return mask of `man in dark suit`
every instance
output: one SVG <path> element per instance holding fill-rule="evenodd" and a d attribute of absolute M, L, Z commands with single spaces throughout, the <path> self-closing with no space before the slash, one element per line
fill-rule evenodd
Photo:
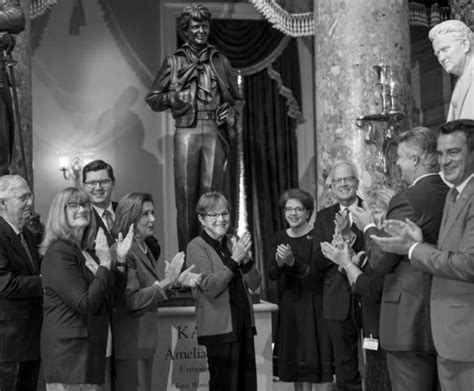
<path fill-rule="evenodd" d="M 380 344 L 387 352 L 387 360 L 393 391 L 430 391 L 437 385 L 436 366 L 436 354 L 431 331 L 429 298 L 432 280 L 431 275 L 415 267 L 409 262 L 407 257 L 384 252 L 372 240 L 369 261 L 376 274 L 385 275 L 380 314 Z M 401 170 L 402 178 L 409 186 L 395 194 L 388 205 L 387 218 L 403 221 L 407 218 L 415 222 L 422 228 L 425 239 L 428 243 L 435 244 L 437 240 L 445 198 L 449 189 L 438 174 L 436 146 L 436 133 L 427 128 L 417 127 L 400 135 L 399 139 L 397 164 Z M 368 226 L 363 229 L 369 235 L 378 233 L 375 227 Z"/>
<path fill-rule="evenodd" d="M 356 253 L 364 249 L 363 234 L 353 223 L 350 210 L 361 203 L 356 194 L 359 181 L 355 167 L 350 162 L 339 162 L 332 168 L 332 188 L 338 202 L 330 207 L 321 210 L 317 213 L 314 231 L 313 256 L 311 268 L 313 273 L 324 273 L 323 308 L 323 316 L 327 323 L 334 354 L 336 378 L 338 390 L 350 391 L 361 390 L 361 380 L 358 368 L 358 327 L 356 319 L 358 318 L 358 308 L 354 298 L 350 293 L 349 285 L 344 271 L 340 271 L 338 267 L 323 255 L 321 249 L 321 242 L 331 242 L 336 229 L 352 242 L 352 247 Z"/>
<path fill-rule="evenodd" d="M 97 231 L 100 227 L 103 229 L 110 247 L 116 242 L 112 235 L 111 231 L 115 218 L 115 213 L 118 203 L 112 200 L 112 193 L 115 186 L 115 178 L 113 169 L 111 165 L 102 160 L 94 160 L 83 167 L 82 176 L 84 189 L 88 194 L 92 205 L 91 224 Z M 155 237 L 148 237 L 145 242 L 154 256 L 155 260 L 159 259 L 160 251 L 160 247 Z"/>
<path fill-rule="evenodd" d="M 384 250 L 398 254 L 408 255 L 412 267 L 419 268 L 433 275 L 433 283 L 431 289 L 431 325 L 436 348 L 438 369 L 442 391 L 461 391 L 474 389 L 474 318 L 473 314 L 474 302 L 474 120 L 455 120 L 447 123 L 440 128 L 437 147 L 439 164 L 446 180 L 454 185 L 446 197 L 437 247 L 432 246 L 431 238 L 423 233 L 423 227 L 418 224 L 387 221 L 387 229 L 393 238 L 373 238 Z"/>
<path fill-rule="evenodd" d="M 42 297 L 43 293 L 41 279 L 39 274 L 40 266 L 36 243 L 31 232 L 24 228 L 25 221 L 32 212 L 33 196 L 26 182 L 22 177 L 15 175 L 0 176 L 0 391 L 36 391 L 40 362 L 39 344 L 42 319 Z"/>
<path fill-rule="evenodd" d="M 110 247 L 115 241 L 110 233 L 115 219 L 115 210 L 118 204 L 111 200 L 112 194 L 115 184 L 114 172 L 112 166 L 102 160 L 94 160 L 83 167 L 82 173 L 84 190 L 88 193 L 92 206 L 91 223 L 97 230 L 101 227 L 106 235 Z"/>

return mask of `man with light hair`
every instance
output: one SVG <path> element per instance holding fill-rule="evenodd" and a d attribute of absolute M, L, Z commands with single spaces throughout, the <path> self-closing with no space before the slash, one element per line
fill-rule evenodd
<path fill-rule="evenodd" d="M 39 350 L 40 332 L 42 321 L 42 297 L 43 293 L 41 279 L 39 274 L 40 266 L 36 243 L 31 232 L 25 226 L 25 222 L 32 213 L 33 195 L 26 181 L 18 175 L 6 175 L 0 177 L 0 342 L 0 390 L 5 391 L 21 390 L 26 391 L 36 391 L 40 364 L 40 354 Z"/>
<path fill-rule="evenodd" d="M 380 311 L 380 344 L 387 354 L 387 364 L 393 391 L 430 391 L 437 388 L 438 382 L 436 371 L 436 352 L 432 335 L 430 319 L 430 295 L 432 279 L 431 274 L 420 269 L 408 262 L 408 257 L 385 252 L 371 240 L 366 242 L 366 249 L 369 255 L 368 261 L 376 276 L 385 276 Z M 438 173 L 437 153 L 436 148 L 437 139 L 436 132 L 424 127 L 416 127 L 408 131 L 401 133 L 398 140 L 397 164 L 400 169 L 402 178 L 409 186 L 399 191 L 391 198 L 387 210 L 386 218 L 401 221 L 408 219 L 417 223 L 422 229 L 425 240 L 432 245 L 436 244 L 441 223 L 444 204 L 448 188 Z M 368 237 L 372 234 L 370 224 L 362 228 Z"/>
<path fill-rule="evenodd" d="M 433 27 L 429 33 L 429 39 L 432 40 L 434 52 L 445 71 L 458 77 L 458 79 L 450 103 L 447 121 L 459 119 L 474 119 L 474 51 L 473 47 L 474 43 L 474 34 L 468 26 L 459 20 L 448 20 Z"/>
<path fill-rule="evenodd" d="M 358 357 L 359 309 L 356 299 L 350 292 L 349 286 L 344 270 L 339 270 L 338 266 L 324 256 L 321 247 L 321 242 L 331 242 L 335 233 L 339 233 L 350 242 L 353 250 L 357 253 L 364 249 L 363 233 L 354 224 L 351 214 L 355 207 L 362 206 L 362 201 L 357 195 L 359 180 L 355 165 L 348 161 L 335 162 L 330 175 L 332 189 L 337 202 L 329 207 L 319 210 L 316 216 L 313 239 L 313 251 L 310 272 L 323 277 L 323 317 L 327 325 L 334 355 L 334 360 L 337 388 L 339 390 L 362 391 L 360 374 L 358 368 Z"/>

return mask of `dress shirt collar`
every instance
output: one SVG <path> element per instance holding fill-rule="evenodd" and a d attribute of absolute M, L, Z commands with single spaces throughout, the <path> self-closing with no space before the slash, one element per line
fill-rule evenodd
<path fill-rule="evenodd" d="M 92 205 L 93 207 L 101 218 L 102 219 L 103 219 L 103 215 L 105 210 L 107 210 L 110 212 L 113 219 L 114 221 L 115 219 L 115 214 L 112 207 L 112 203 L 110 203 L 108 207 L 104 209 L 104 208 L 99 207 L 95 205 Z"/>
<path fill-rule="evenodd" d="M 18 235 L 21 233 L 21 230 L 20 230 L 15 226 L 4 216 L 1 217 L 5 220 L 3 221 L 7 222 L 9 224 L 17 236 Z"/>
<path fill-rule="evenodd" d="M 471 174 L 468 178 L 459 185 L 458 186 L 454 186 L 458 192 L 458 198 L 459 196 L 465 188 L 469 182 L 474 176 L 474 174 Z"/>
<path fill-rule="evenodd" d="M 346 209 L 346 208 L 350 210 L 358 205 L 359 199 L 356 197 L 355 201 L 350 205 L 348 207 L 344 206 L 340 203 L 339 202 L 340 210 L 341 211 L 342 211 Z"/>

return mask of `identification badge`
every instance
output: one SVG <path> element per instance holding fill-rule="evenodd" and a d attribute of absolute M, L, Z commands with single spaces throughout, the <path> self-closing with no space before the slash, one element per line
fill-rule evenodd
<path fill-rule="evenodd" d="M 378 339 L 373 338 L 371 334 L 369 338 L 364 338 L 363 341 L 363 348 L 367 350 L 372 350 L 377 351 L 378 349 L 379 342 Z"/>

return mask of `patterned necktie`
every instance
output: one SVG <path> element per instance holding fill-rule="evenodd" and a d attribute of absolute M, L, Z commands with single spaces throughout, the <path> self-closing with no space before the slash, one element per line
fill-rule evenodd
<path fill-rule="evenodd" d="M 104 210 L 103 214 L 103 218 L 105 221 L 107 229 L 110 232 L 113 226 L 113 218 L 111 212 L 108 210 Z"/>
<path fill-rule="evenodd" d="M 451 201 L 454 207 L 454 203 L 455 204 L 459 194 L 458 190 L 454 187 L 452 190 L 451 197 Z"/>
<path fill-rule="evenodd" d="M 28 259 L 31 265 L 34 272 L 36 273 L 36 267 L 33 260 L 30 250 L 22 232 L 21 231 L 18 235 L 20 239 L 22 245 L 26 253 L 27 253 Z"/>

